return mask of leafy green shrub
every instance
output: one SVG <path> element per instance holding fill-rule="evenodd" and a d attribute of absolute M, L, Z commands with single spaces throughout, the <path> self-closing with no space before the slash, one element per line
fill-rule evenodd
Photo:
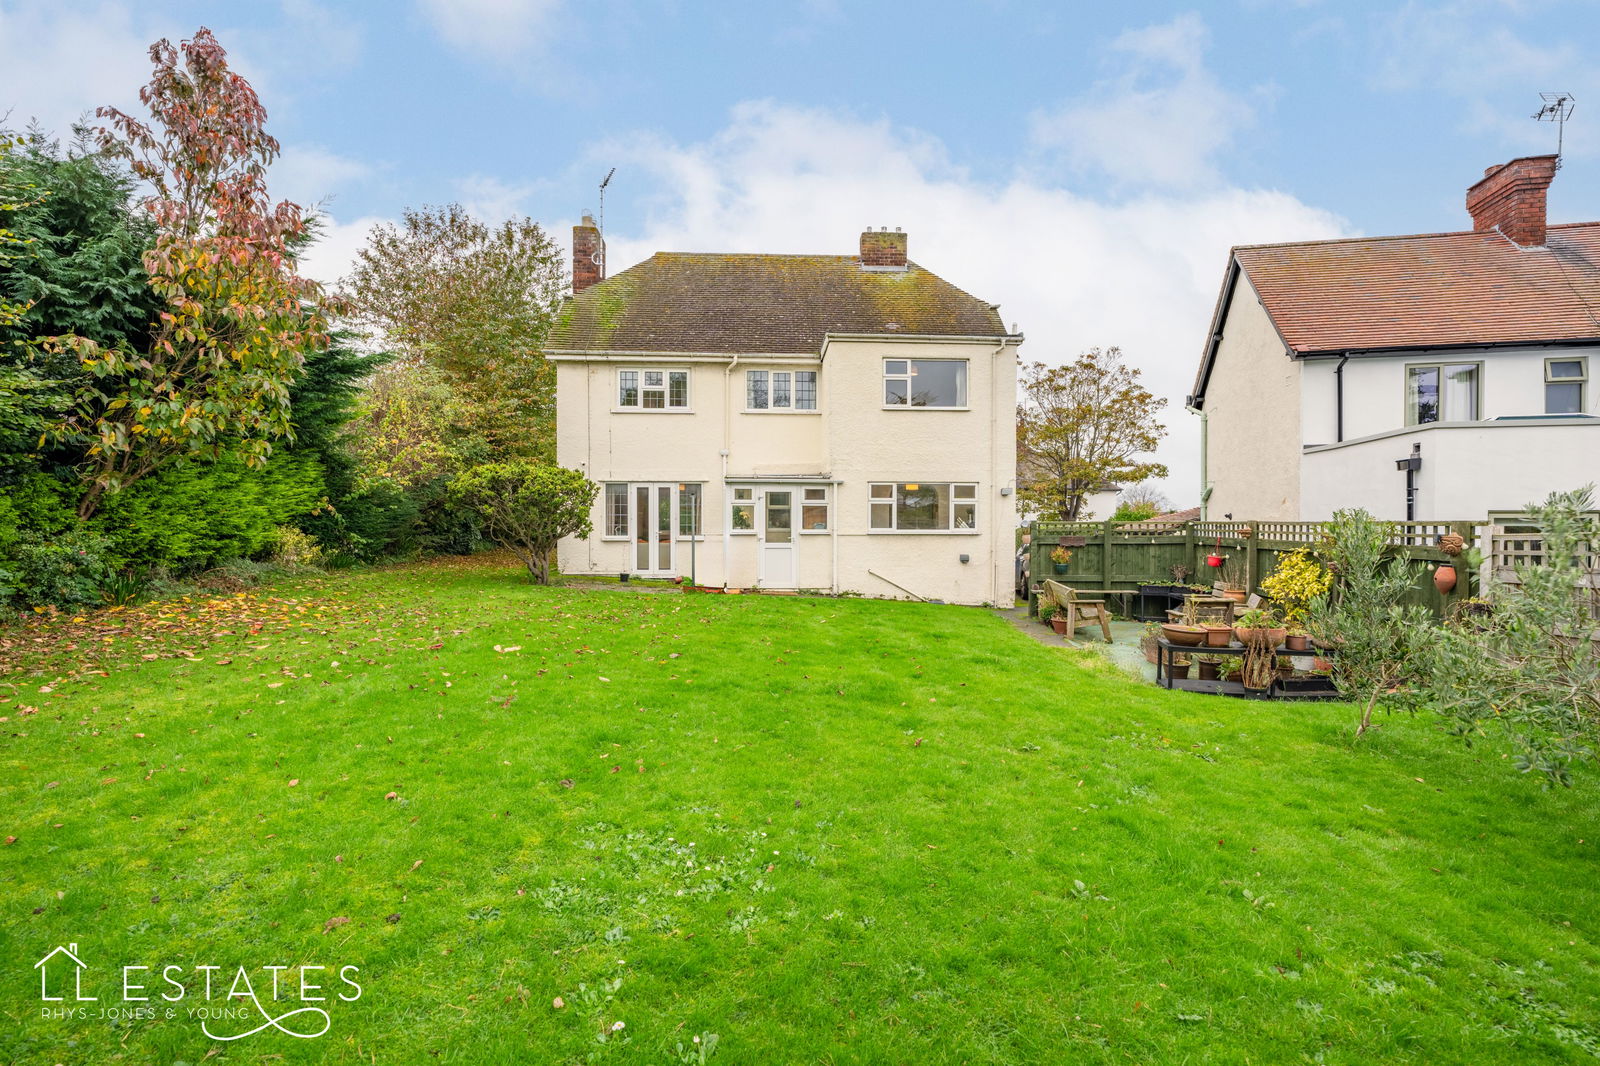
<path fill-rule="evenodd" d="M 275 532 L 271 553 L 271 561 L 288 569 L 320 569 L 325 561 L 325 554 L 321 546 L 314 537 L 293 526 L 279 526 Z"/>
<path fill-rule="evenodd" d="M 1542 564 L 1517 568 L 1517 582 L 1498 584 L 1490 590 L 1491 609 L 1459 612 L 1429 651 L 1418 700 L 1447 718 L 1451 732 L 1470 744 L 1490 728 L 1506 730 L 1519 750 L 1516 767 L 1524 773 L 1538 771 L 1551 783 L 1570 785 L 1570 764 L 1595 759 L 1600 743 L 1600 644 L 1593 639 L 1600 629 L 1595 612 L 1596 579 L 1600 572 L 1594 553 L 1600 550 L 1600 522 L 1584 513 L 1593 507 L 1593 487 L 1552 495 L 1528 511 L 1544 537 Z"/>
<path fill-rule="evenodd" d="M 1336 511 L 1328 527 L 1325 555 L 1335 580 L 1330 591 L 1311 600 L 1307 627 L 1316 637 L 1336 647 L 1332 677 L 1339 691 L 1358 704 L 1360 715 L 1356 734 L 1361 737 L 1371 726 L 1373 711 L 1380 702 L 1395 700 L 1396 689 L 1413 674 L 1419 654 L 1437 631 L 1430 614 L 1420 607 L 1402 608 L 1398 602 L 1411 587 L 1412 579 L 1403 562 L 1387 554 L 1392 524 L 1378 520 L 1362 509 Z"/>
<path fill-rule="evenodd" d="M 58 535 L 45 537 L 29 533 L 13 544 L 5 582 L 11 586 L 11 597 L 21 605 L 49 605 L 72 607 L 101 603 L 103 588 L 115 572 L 111 562 L 111 546 L 107 538 L 91 531 L 75 530 Z"/>
<path fill-rule="evenodd" d="M 479 515 L 487 538 L 510 549 L 528 568 L 530 579 L 540 584 L 549 584 L 549 562 L 559 540 L 568 535 L 586 536 L 593 530 L 590 509 L 599 487 L 576 470 L 527 461 L 479 465 L 454 479 L 452 496 L 458 505 Z"/>

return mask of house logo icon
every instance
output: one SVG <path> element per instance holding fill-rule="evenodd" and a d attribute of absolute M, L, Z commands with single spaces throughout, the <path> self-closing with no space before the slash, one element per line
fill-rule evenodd
<path fill-rule="evenodd" d="M 41 982 L 41 999 L 48 1001 L 63 1001 L 65 996 L 53 996 L 49 994 L 51 969 L 63 974 L 69 963 L 73 968 L 73 981 L 75 997 L 77 1001 L 95 1001 L 99 998 L 95 996 L 83 996 L 81 989 L 81 976 L 87 965 L 78 956 L 78 945 L 74 942 L 64 946 L 58 946 L 48 953 L 35 964 L 35 968 L 39 970 Z M 65 960 L 58 960 L 57 956 L 65 956 Z"/>

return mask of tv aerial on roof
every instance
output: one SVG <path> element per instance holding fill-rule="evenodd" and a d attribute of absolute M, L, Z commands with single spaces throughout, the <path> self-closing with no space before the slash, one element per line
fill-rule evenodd
<path fill-rule="evenodd" d="M 1558 129 L 1557 167 L 1560 167 L 1560 157 L 1563 149 L 1564 135 L 1564 124 L 1571 115 L 1575 105 L 1575 98 L 1571 92 L 1541 92 L 1542 106 L 1531 116 L 1537 121 L 1548 121 L 1557 123 Z"/>
<path fill-rule="evenodd" d="M 612 167 L 599 185 L 599 198 L 598 227 L 603 235 L 604 230 L 604 209 L 605 191 L 615 173 L 616 168 Z"/>

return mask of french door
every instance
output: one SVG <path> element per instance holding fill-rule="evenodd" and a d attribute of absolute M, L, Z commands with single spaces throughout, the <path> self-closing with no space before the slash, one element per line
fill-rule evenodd
<path fill-rule="evenodd" d="M 675 576 L 675 524 L 678 504 L 676 484 L 635 484 L 632 488 L 633 572 L 645 576 Z"/>

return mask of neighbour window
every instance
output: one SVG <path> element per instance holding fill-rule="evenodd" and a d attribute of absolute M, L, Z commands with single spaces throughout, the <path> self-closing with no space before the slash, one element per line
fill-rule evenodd
<path fill-rule="evenodd" d="M 977 489 L 976 484 L 925 483 L 878 483 L 870 486 L 870 529 L 884 531 L 944 531 L 976 529 Z"/>
<path fill-rule="evenodd" d="M 891 360 L 884 360 L 884 405 L 892 406 L 963 408 L 967 406 L 967 362 L 963 360 Z"/>
<path fill-rule="evenodd" d="M 687 410 L 689 403 L 689 375 L 687 370 L 642 369 L 618 371 L 618 407 L 643 410 Z"/>
<path fill-rule="evenodd" d="M 1587 359 L 1545 359 L 1545 413 L 1550 414 L 1582 414 L 1585 410 L 1585 386 L 1587 382 Z"/>
<path fill-rule="evenodd" d="M 817 395 L 817 371 L 783 371 L 749 370 L 746 374 L 747 410 L 815 410 Z"/>
<path fill-rule="evenodd" d="M 754 489 L 747 487 L 735 487 L 732 491 L 732 500 L 730 514 L 730 530 L 735 533 L 754 533 Z"/>
<path fill-rule="evenodd" d="M 702 485 L 695 483 L 686 483 L 679 486 L 679 535 L 684 536 L 699 536 L 702 530 Z"/>
<path fill-rule="evenodd" d="M 1478 389 L 1481 363 L 1407 367 L 1407 424 L 1418 425 L 1441 421 L 1474 421 L 1478 419 Z"/>
<path fill-rule="evenodd" d="M 801 532 L 827 531 L 828 527 L 828 489 L 823 487 L 808 487 L 803 490 L 801 521 Z"/>
<path fill-rule="evenodd" d="M 628 517 L 628 485 L 624 483 L 608 483 L 605 487 L 605 536 L 618 537 L 627 537 L 629 532 Z"/>

